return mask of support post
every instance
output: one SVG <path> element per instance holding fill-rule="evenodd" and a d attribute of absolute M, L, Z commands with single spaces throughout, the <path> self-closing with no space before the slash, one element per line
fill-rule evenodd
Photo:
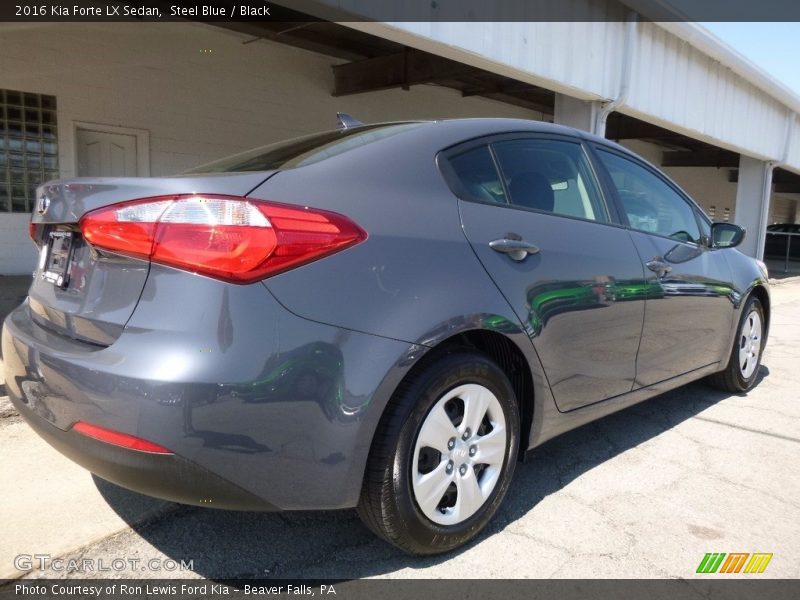
<path fill-rule="evenodd" d="M 758 160 L 742 155 L 740 158 L 735 210 L 735 222 L 747 229 L 747 234 L 740 248 L 742 252 L 759 259 L 763 259 L 764 246 L 771 193 L 772 175 L 774 163 Z"/>
<path fill-rule="evenodd" d="M 592 101 L 585 101 L 569 96 L 558 93 L 555 95 L 554 118 L 555 123 L 583 130 L 593 134 L 600 108 L 600 102 Z"/>

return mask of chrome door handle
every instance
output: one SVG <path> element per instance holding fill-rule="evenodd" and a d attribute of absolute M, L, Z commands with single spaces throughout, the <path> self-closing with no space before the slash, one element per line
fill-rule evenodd
<path fill-rule="evenodd" d="M 518 236 L 513 236 L 509 234 L 504 238 L 498 239 L 489 242 L 489 246 L 497 252 L 506 254 L 512 259 L 516 261 L 522 261 L 530 254 L 537 254 L 540 250 L 538 246 L 520 239 L 514 239 Z"/>
<path fill-rule="evenodd" d="M 657 257 L 646 263 L 647 268 L 656 273 L 659 278 L 662 278 L 668 273 L 672 270 L 672 267 L 662 260 L 661 257 Z"/>

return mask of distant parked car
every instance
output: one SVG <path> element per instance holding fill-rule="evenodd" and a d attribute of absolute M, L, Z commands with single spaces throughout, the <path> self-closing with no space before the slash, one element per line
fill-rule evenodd
<path fill-rule="evenodd" d="M 773 258 L 785 258 L 787 247 L 789 243 L 790 259 L 800 260 L 800 224 L 781 223 L 767 226 L 764 255 Z M 783 234 L 797 234 L 792 236 Z"/>
<path fill-rule="evenodd" d="M 570 429 L 702 377 L 728 392 L 745 392 L 756 384 L 771 314 L 765 266 L 735 249 L 745 232 L 735 224 L 712 223 L 695 203 L 660 171 L 615 143 L 568 128 L 523 120 L 477 119 L 358 126 L 306 136 L 231 157 L 176 177 L 68 179 L 40 186 L 30 231 L 41 257 L 27 301 L 7 317 L 1 334 L 6 387 L 13 404 L 39 434 L 60 451 L 105 479 L 153 496 L 200 506 L 252 510 L 338 509 L 356 507 L 367 526 L 384 539 L 413 554 L 443 553 L 469 541 L 485 527 L 507 493 L 516 464 L 526 451 Z"/>

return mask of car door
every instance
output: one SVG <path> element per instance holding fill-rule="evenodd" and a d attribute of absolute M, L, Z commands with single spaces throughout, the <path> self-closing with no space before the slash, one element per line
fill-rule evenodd
<path fill-rule="evenodd" d="M 682 192 L 660 173 L 645 163 L 613 149 L 598 145 L 592 147 L 618 203 L 618 210 L 630 226 L 632 238 L 644 265 L 648 292 L 644 325 L 637 363 L 636 387 L 651 385 L 727 358 L 729 338 L 734 314 L 732 272 L 721 250 L 711 250 L 708 243 L 709 224 L 697 208 Z"/>
<path fill-rule="evenodd" d="M 541 361 L 559 409 L 567 411 L 631 391 L 635 375 L 635 361 L 644 315 L 643 268 L 627 230 L 614 224 L 582 142 L 571 137 L 513 134 L 475 141 L 447 151 L 440 163 L 458 199 L 463 229 L 479 260 L 524 324 Z"/>

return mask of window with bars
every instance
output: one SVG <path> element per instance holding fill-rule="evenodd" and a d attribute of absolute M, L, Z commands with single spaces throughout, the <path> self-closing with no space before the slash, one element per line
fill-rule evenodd
<path fill-rule="evenodd" d="M 0 89 L 0 212 L 31 212 L 35 201 L 35 187 L 46 180 L 58 178 L 58 156 L 56 112 L 56 96 Z"/>

